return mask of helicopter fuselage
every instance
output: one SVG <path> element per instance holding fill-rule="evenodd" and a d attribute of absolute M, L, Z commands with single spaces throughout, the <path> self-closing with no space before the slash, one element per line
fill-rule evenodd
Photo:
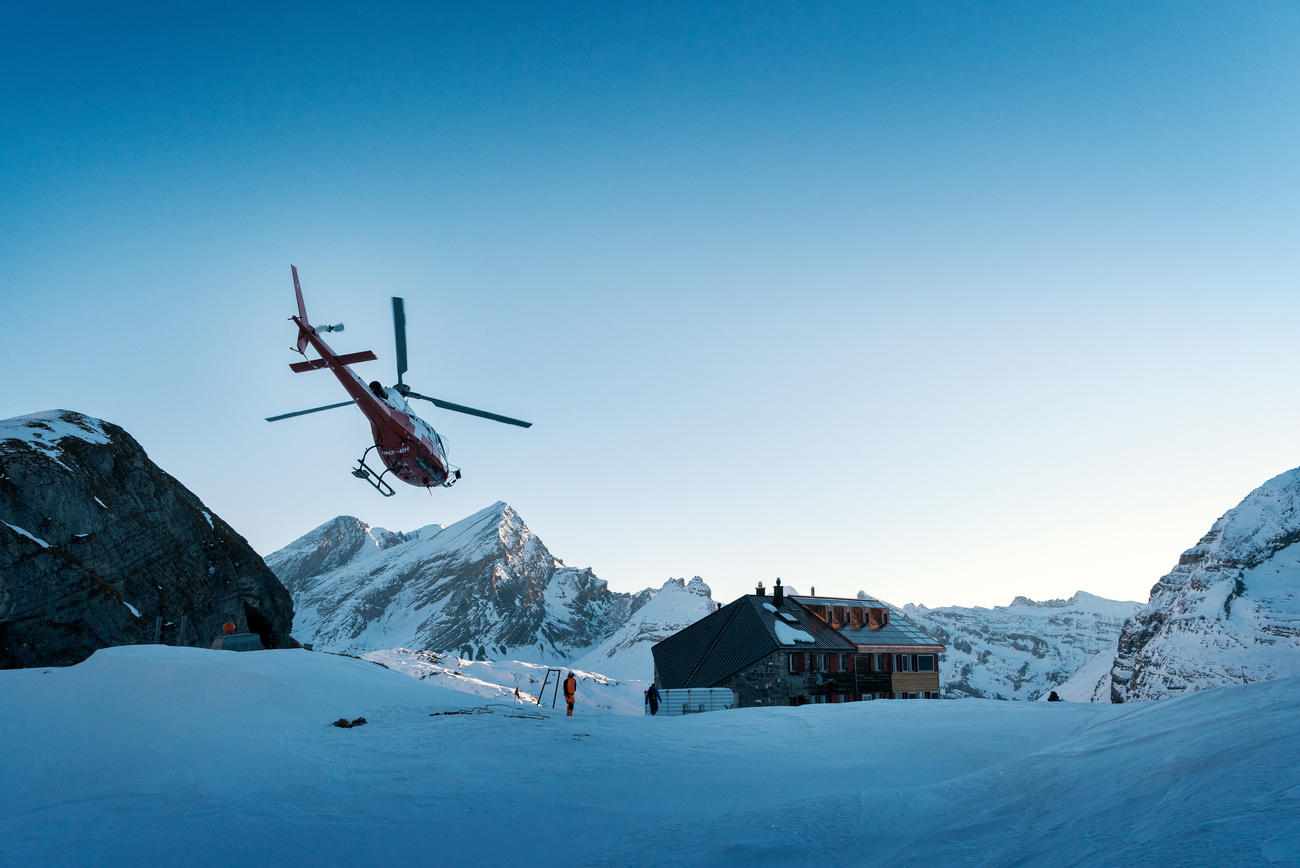
<path fill-rule="evenodd" d="M 267 417 L 266 421 L 273 422 L 351 405 L 357 406 L 370 422 L 374 444 L 366 449 L 351 472 L 387 497 L 396 493 L 385 477 L 390 473 L 409 485 L 431 489 L 435 486 L 449 487 L 462 476 L 460 470 L 449 463 L 444 442 L 435 429 L 410 410 L 408 399 L 425 400 L 442 409 L 524 428 L 532 427 L 530 422 L 415 392 L 402 379 L 407 369 L 404 299 L 392 297 L 393 306 L 397 383 L 386 388 L 379 381 L 365 382 L 350 369 L 352 364 L 378 359 L 372 351 L 337 354 L 324 340 L 320 333 L 342 331 L 344 324 L 313 326 L 308 319 L 296 266 L 291 265 L 298 315 L 289 318 L 298 328 L 296 350 L 305 360 L 289 364 L 295 374 L 329 369 L 348 393 L 351 400 Z M 377 450 L 385 469 L 380 473 L 366 464 L 370 449 Z M 308 346 L 313 347 L 320 356 L 316 359 L 305 359 Z"/>
<path fill-rule="evenodd" d="M 380 387 L 383 397 L 376 394 L 320 336 L 315 328 L 295 316 L 291 319 L 299 326 L 300 334 L 316 351 L 371 424 L 373 440 L 381 461 L 389 472 L 410 485 L 429 488 L 445 485 L 452 472 L 442 440 L 434 428 L 410 410 L 405 399 L 396 389 Z"/>

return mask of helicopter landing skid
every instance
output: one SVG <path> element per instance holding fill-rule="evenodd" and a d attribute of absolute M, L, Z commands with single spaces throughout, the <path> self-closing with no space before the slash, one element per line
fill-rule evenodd
<path fill-rule="evenodd" d="M 451 467 L 444 482 L 442 483 L 442 487 L 447 488 L 452 487 L 461 477 L 461 472 L 459 468 Z"/>
<path fill-rule="evenodd" d="M 378 475 L 366 464 L 364 459 L 375 446 L 370 446 L 358 461 L 358 467 L 351 470 L 352 475 L 369 483 L 383 496 L 388 497 L 395 495 L 395 490 L 382 478 L 390 471 L 386 470 Z"/>

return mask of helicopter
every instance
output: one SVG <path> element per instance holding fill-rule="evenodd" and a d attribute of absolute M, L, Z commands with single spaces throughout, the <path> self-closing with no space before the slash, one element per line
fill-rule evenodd
<path fill-rule="evenodd" d="M 315 349 L 321 358 L 289 364 L 294 373 L 330 369 L 351 397 L 348 401 L 267 417 L 265 421 L 272 422 L 355 404 L 370 421 L 374 444 L 364 451 L 352 475 L 367 482 L 386 498 L 396 493 L 385 477 L 390 473 L 402 482 L 431 490 L 435 487 L 450 487 L 461 478 L 461 470 L 449 463 L 445 445 L 436 430 L 411 410 L 407 399 L 425 400 L 440 408 L 525 428 L 532 427 L 528 422 L 419 394 L 402 381 L 407 369 L 404 299 L 392 297 L 396 351 L 397 383 L 386 388 L 378 381 L 366 383 L 348 366 L 378 359 L 372 351 L 338 354 L 321 338 L 321 332 L 343 332 L 344 324 L 313 326 L 308 320 L 296 266 L 290 265 L 299 314 L 290 318 L 298 327 L 296 351 L 305 357 L 308 344 Z M 365 461 L 371 450 L 376 450 L 385 469 L 378 473 Z"/>

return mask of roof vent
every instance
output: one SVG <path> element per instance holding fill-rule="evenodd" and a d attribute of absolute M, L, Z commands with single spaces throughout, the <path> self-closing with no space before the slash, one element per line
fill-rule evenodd
<path fill-rule="evenodd" d="M 756 588 L 756 595 L 760 597 L 765 597 L 765 589 L 763 583 L 759 581 Z"/>

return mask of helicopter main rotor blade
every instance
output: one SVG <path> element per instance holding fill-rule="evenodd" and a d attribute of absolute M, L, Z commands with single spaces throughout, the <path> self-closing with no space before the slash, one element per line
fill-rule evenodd
<path fill-rule="evenodd" d="M 294 417 L 323 411 L 340 407 L 352 405 L 354 402 L 350 400 L 348 401 L 292 412 L 271 417 L 266 417 L 266 421 L 272 422 Z"/>
<path fill-rule="evenodd" d="M 428 401 L 443 409 L 454 411 L 525 428 L 531 427 L 532 423 L 477 409 L 434 398 L 413 392 L 407 392 L 406 397 L 416 398 Z"/>
<path fill-rule="evenodd" d="M 399 297 L 392 297 L 392 301 L 396 350 L 397 373 L 398 377 L 397 384 L 403 384 L 402 376 L 407 370 L 406 335 L 406 329 L 404 311 L 404 300 Z"/>

